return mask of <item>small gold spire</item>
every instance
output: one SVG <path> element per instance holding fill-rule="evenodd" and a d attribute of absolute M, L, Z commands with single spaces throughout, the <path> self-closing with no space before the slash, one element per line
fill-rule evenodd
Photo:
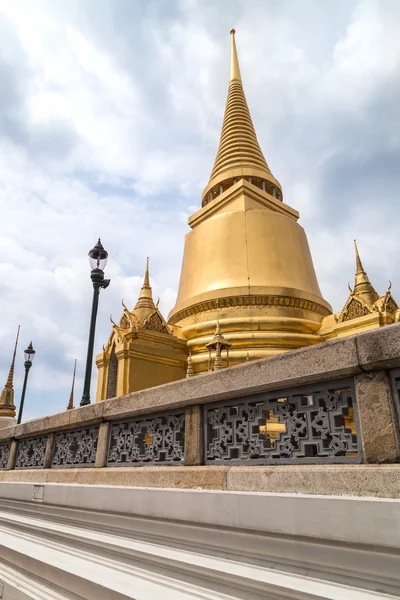
<path fill-rule="evenodd" d="M 13 356 L 7 380 L 4 388 L 1 394 L 0 399 L 0 416 L 15 417 L 16 411 L 14 404 L 14 394 L 13 383 L 15 363 L 16 354 L 18 342 L 19 338 L 20 326 L 18 326 L 17 334 L 14 349 Z"/>
<path fill-rule="evenodd" d="M 187 367 L 186 378 L 189 378 L 193 376 L 194 374 L 194 372 L 192 362 L 191 352 L 189 352 L 189 355 L 187 361 Z"/>
<path fill-rule="evenodd" d="M 356 257 L 356 264 L 355 283 L 353 293 L 354 295 L 359 297 L 369 304 L 369 305 L 373 305 L 379 297 L 378 293 L 376 291 L 370 282 L 368 276 L 363 267 L 359 253 L 357 245 L 356 240 L 354 240 L 355 253 Z"/>
<path fill-rule="evenodd" d="M 146 266 L 144 278 L 142 287 L 139 296 L 137 303 L 134 310 L 138 308 L 155 308 L 152 295 L 152 289 L 150 285 L 149 270 L 149 259 L 147 256 L 146 262 Z"/>
<path fill-rule="evenodd" d="M 231 53 L 230 76 L 230 82 L 235 80 L 241 82 L 242 82 L 239 64 L 236 46 L 235 39 L 235 29 L 232 28 L 230 31 L 231 37 Z"/>
<path fill-rule="evenodd" d="M 217 317 L 216 333 L 215 334 L 210 342 L 206 344 L 206 347 L 209 351 L 209 355 L 208 370 L 211 371 L 211 351 L 215 349 L 214 367 L 213 371 L 223 369 L 222 356 L 222 350 L 226 350 L 227 354 L 227 365 L 229 368 L 229 348 L 231 348 L 232 344 L 226 340 L 224 336 L 221 334 L 219 321 Z"/>
<path fill-rule="evenodd" d="M 67 406 L 67 410 L 72 410 L 74 407 L 74 387 L 75 383 L 76 369 L 77 359 L 75 359 L 72 384 L 70 396 L 69 401 Z"/>

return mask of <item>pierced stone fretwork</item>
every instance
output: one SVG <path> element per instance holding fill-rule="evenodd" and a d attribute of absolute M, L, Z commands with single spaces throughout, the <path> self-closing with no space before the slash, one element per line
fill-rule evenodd
<path fill-rule="evenodd" d="M 170 414 L 119 422 L 112 425 L 110 435 L 107 466 L 139 466 L 143 464 L 182 464 L 184 457 L 184 438 L 185 416 L 181 414 Z"/>
<path fill-rule="evenodd" d="M 52 462 L 52 467 L 75 467 L 94 466 L 96 458 L 96 454 L 99 430 L 99 426 L 90 427 L 56 433 L 55 438 L 55 444 Z"/>
<path fill-rule="evenodd" d="M 0 469 L 6 469 L 8 464 L 9 455 L 11 446 L 11 442 L 6 443 L 0 444 Z"/>
<path fill-rule="evenodd" d="M 47 436 L 42 437 L 38 437 L 19 440 L 18 439 L 16 456 L 15 469 L 23 469 L 44 468 L 45 455 Z"/>
<path fill-rule="evenodd" d="M 357 410 L 352 382 L 348 380 L 334 383 L 326 383 L 313 387 L 291 389 L 286 391 L 262 394 L 234 401 L 221 403 L 204 407 L 205 430 L 206 464 L 238 463 L 267 464 L 329 462 L 361 462 L 361 448 L 359 439 Z"/>

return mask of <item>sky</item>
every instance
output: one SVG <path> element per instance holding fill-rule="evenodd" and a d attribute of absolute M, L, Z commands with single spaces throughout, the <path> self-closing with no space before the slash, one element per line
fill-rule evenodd
<path fill-rule="evenodd" d="M 99 236 L 110 255 L 105 275 L 112 280 L 109 288 L 101 292 L 95 348 L 98 354 L 111 333 L 110 315 L 119 320 L 122 300 L 133 309 L 141 286 L 146 256 L 150 257 L 152 292 L 166 318 L 175 302 L 188 217 L 200 207 L 202 189 L 207 184 L 217 150 L 228 85 L 230 41 L 229 30 L 235 27 L 243 83 L 258 138 L 271 170 L 283 187 L 285 202 L 300 211 L 300 224 L 305 227 L 322 293 L 336 311 L 341 310 L 354 277 L 353 238 L 357 241 L 364 267 L 378 292 L 383 294 L 391 279 L 393 296 L 400 302 L 400 218 L 398 208 L 400 188 L 400 1 L 391 0 L 98 0 L 0 0 L 0 388 L 6 383 L 17 326 L 22 325 L 15 374 L 15 402 L 18 407 L 24 373 L 23 350 L 31 340 L 37 353 L 30 375 L 23 420 L 65 410 L 70 393 L 74 359 L 79 359 L 74 403 L 79 403 L 82 391 L 92 292 L 87 254 Z M 91 392 L 94 400 L 97 374 L 94 366 Z"/>

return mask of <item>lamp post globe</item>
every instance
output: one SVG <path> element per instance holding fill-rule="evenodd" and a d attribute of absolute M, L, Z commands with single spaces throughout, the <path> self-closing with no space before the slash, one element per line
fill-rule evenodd
<path fill-rule="evenodd" d="M 107 263 L 108 257 L 108 253 L 104 248 L 99 237 L 97 244 L 89 251 L 89 262 L 91 269 L 91 279 L 93 286 L 93 297 L 89 333 L 87 357 L 85 373 L 83 395 L 79 406 L 84 406 L 90 404 L 90 385 L 92 369 L 95 332 L 100 289 L 106 289 L 110 283 L 110 280 L 104 278 L 104 269 Z"/>
<path fill-rule="evenodd" d="M 31 367 L 36 353 L 32 345 L 31 341 L 29 345 L 26 350 L 25 348 L 24 355 L 25 360 L 24 365 L 25 369 L 25 373 L 21 398 L 17 421 L 17 425 L 21 423 L 24 405 L 26 390 L 29 371 Z"/>

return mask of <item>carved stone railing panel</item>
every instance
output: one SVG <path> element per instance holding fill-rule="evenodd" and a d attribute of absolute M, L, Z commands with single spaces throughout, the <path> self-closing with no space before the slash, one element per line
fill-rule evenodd
<path fill-rule="evenodd" d="M 185 417 L 184 413 L 178 413 L 141 418 L 113 423 L 110 432 L 107 466 L 137 466 L 153 464 L 162 465 L 183 464 L 184 458 L 184 439 Z"/>
<path fill-rule="evenodd" d="M 397 414 L 399 426 L 400 426 L 400 368 L 390 370 L 390 374 L 392 386 L 392 392 Z"/>
<path fill-rule="evenodd" d="M 9 443 L 4 443 L 0 444 L 0 469 L 6 469 L 8 464 L 9 455 L 11 446 L 11 442 L 7 442 Z"/>
<path fill-rule="evenodd" d="M 42 437 L 37 437 L 18 440 L 16 454 L 15 469 L 27 469 L 44 468 L 47 436 L 40 436 Z"/>
<path fill-rule="evenodd" d="M 99 426 L 88 427 L 72 430 L 56 432 L 54 442 L 54 450 L 51 467 L 53 468 L 86 467 L 94 467 L 95 463 L 99 431 Z"/>
<path fill-rule="evenodd" d="M 353 381 L 346 380 L 256 395 L 228 402 L 226 401 L 204 406 L 205 464 L 267 464 L 337 462 L 361 462 L 361 441 Z"/>

